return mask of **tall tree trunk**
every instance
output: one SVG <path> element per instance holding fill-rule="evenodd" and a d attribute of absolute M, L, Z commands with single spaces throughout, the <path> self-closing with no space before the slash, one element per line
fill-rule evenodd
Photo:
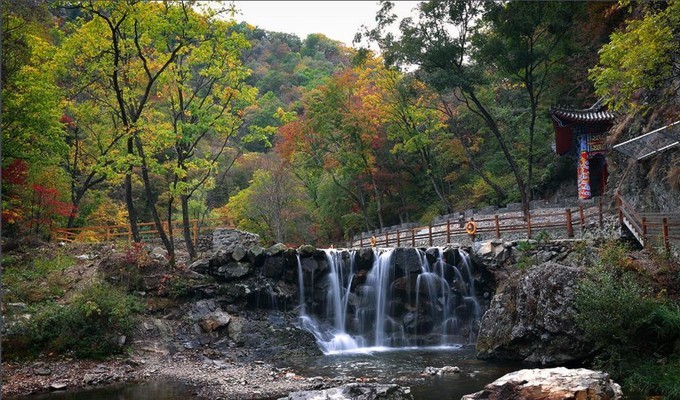
<path fill-rule="evenodd" d="M 371 180 L 374 192 L 376 199 L 377 216 L 378 216 L 380 230 L 384 228 L 384 223 L 382 213 L 382 207 L 381 196 L 377 186 L 377 184 L 373 175 L 372 173 L 371 176 Z"/>
<path fill-rule="evenodd" d="M 126 174 L 124 182 L 125 192 L 125 198 L 130 228 L 134 242 L 138 243 L 141 242 L 141 238 L 138 227 L 136 210 L 134 205 L 132 189 L 132 180 L 133 166 L 130 165 Z M 134 154 L 134 147 L 133 138 L 129 137 L 127 141 L 127 146 L 128 154 L 130 155 Z"/>
<path fill-rule="evenodd" d="M 190 224 L 189 207 L 188 203 L 189 201 L 189 197 L 185 195 L 180 195 L 181 203 L 181 209 L 183 225 L 183 233 L 184 239 L 189 255 L 192 260 L 196 258 L 197 254 L 192 237 L 191 229 Z"/>
<path fill-rule="evenodd" d="M 439 168 L 435 166 L 435 160 L 430 156 L 430 152 L 425 148 L 421 148 L 419 152 L 422 160 L 425 165 L 427 165 L 426 174 L 428 177 L 436 194 L 440 200 L 444 205 L 447 214 L 453 212 L 453 207 L 451 203 L 447 197 L 444 193 L 444 189 L 440 183 L 441 174 L 436 177 L 434 171 Z"/>
<path fill-rule="evenodd" d="M 525 218 L 528 218 L 529 212 L 529 202 L 527 194 L 527 189 L 520 170 L 503 137 L 494 119 L 476 96 L 472 89 L 467 89 L 464 93 L 472 100 L 477 110 L 471 109 L 482 117 L 496 138 L 507 161 L 510 166 L 516 181 L 519 190 L 523 211 Z"/>
<path fill-rule="evenodd" d="M 169 238 L 166 233 L 156 207 L 148 173 L 148 167 L 141 140 L 136 136 L 135 141 L 138 152 L 141 158 L 141 164 L 142 178 L 148 205 L 151 210 L 153 219 L 157 230 L 166 249 L 170 258 L 170 264 L 174 266 L 176 258 L 174 248 L 174 243 Z"/>
<path fill-rule="evenodd" d="M 533 90 L 533 86 L 528 88 L 531 105 L 531 119 L 529 127 L 528 172 L 527 178 L 528 196 L 529 201 L 533 200 L 533 174 L 534 152 L 535 127 L 537 116 L 538 100 L 535 95 Z"/>

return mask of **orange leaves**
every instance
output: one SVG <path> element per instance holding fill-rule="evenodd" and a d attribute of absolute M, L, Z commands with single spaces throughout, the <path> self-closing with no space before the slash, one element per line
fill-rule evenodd
<path fill-rule="evenodd" d="M 299 146 L 304 144 L 303 137 L 303 126 L 300 120 L 296 121 L 290 122 L 280 127 L 278 131 L 279 142 L 276 148 L 278 152 L 284 159 L 288 160 L 293 154 Z"/>

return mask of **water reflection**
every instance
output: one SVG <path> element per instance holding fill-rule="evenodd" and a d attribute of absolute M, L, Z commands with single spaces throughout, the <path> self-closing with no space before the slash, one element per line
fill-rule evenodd
<path fill-rule="evenodd" d="M 122 384 L 86 390 L 55 392 L 29 396 L 14 398 L 16 400 L 183 400 L 194 397 L 195 389 L 175 382 L 157 381 L 134 384 Z"/>
<path fill-rule="evenodd" d="M 506 374 L 522 367 L 517 363 L 490 363 L 476 359 L 474 346 L 460 346 L 458 347 L 446 347 L 406 349 L 372 349 L 375 351 L 350 352 L 328 355 L 306 362 L 287 366 L 305 376 L 319 376 L 350 379 L 355 378 L 397 383 L 411 387 L 415 400 L 439 400 L 443 398 L 441 393 L 446 393 L 446 399 L 459 399 L 464 395 L 481 390 L 485 385 Z M 439 368 L 446 366 L 459 366 L 461 373 L 437 376 L 427 376 L 422 374 L 427 366 Z"/>

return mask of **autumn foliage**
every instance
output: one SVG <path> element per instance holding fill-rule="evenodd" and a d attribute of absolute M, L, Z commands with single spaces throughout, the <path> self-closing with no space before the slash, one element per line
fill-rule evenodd
<path fill-rule="evenodd" d="M 55 222 L 62 218 L 66 218 L 76 211 L 69 202 L 61 200 L 61 195 L 57 188 L 30 182 L 28 162 L 16 158 L 6 167 L 2 169 L 3 183 L 3 197 L 2 220 L 3 225 L 22 233 L 47 235 Z"/>

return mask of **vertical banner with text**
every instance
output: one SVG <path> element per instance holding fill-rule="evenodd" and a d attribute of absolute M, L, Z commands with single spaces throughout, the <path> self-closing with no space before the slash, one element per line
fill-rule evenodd
<path fill-rule="evenodd" d="M 579 146 L 580 154 L 578 162 L 577 175 L 577 179 L 579 198 L 582 199 L 591 199 L 590 175 L 589 162 L 587 148 L 587 140 L 585 135 L 579 136 Z"/>

